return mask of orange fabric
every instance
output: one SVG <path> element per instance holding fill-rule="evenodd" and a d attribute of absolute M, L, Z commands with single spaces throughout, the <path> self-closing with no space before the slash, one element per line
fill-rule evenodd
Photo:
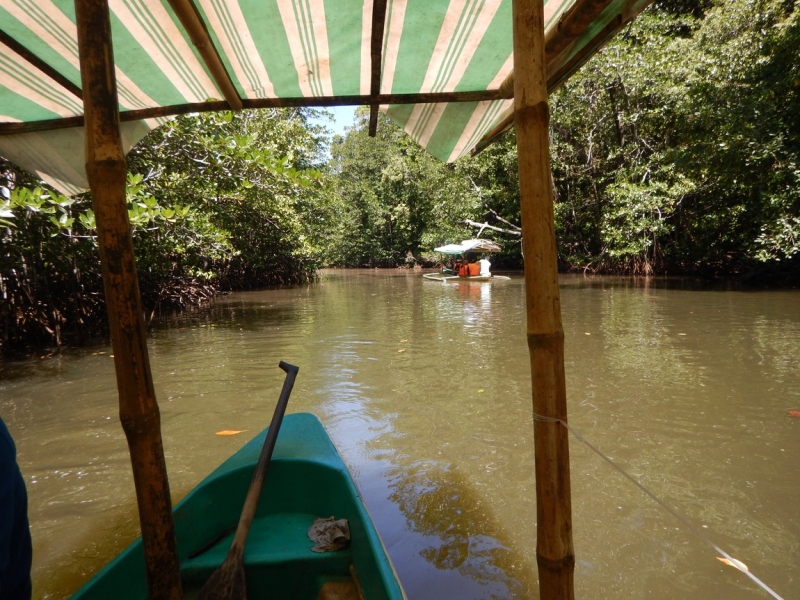
<path fill-rule="evenodd" d="M 462 264 L 458 272 L 459 276 L 460 276 L 464 277 L 469 276 L 469 265 L 467 264 Z"/>
<path fill-rule="evenodd" d="M 476 262 L 474 263 L 470 263 L 469 266 L 469 275 L 472 276 L 478 276 L 480 272 L 480 265 Z"/>

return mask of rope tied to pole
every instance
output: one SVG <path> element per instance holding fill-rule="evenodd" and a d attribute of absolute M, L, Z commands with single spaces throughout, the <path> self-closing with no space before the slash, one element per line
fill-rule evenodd
<path fill-rule="evenodd" d="M 686 518 L 663 501 L 584 437 L 580 430 L 572 427 L 562 419 L 532 413 L 535 421 L 550 423 L 560 423 L 578 440 L 600 457 L 652 499 L 660 506 L 685 526 L 698 537 L 717 552 L 735 565 L 740 562 L 717 545 L 706 535 Z M 784 599 L 748 570 L 736 567 L 767 593 L 777 600 Z"/>

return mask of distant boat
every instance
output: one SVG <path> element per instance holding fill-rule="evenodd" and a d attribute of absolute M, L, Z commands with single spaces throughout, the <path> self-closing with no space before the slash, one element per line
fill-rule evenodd
<path fill-rule="evenodd" d="M 245 549 L 244 558 L 248 598 L 402 600 L 405 596 L 383 545 L 348 471 L 319 420 L 309 413 L 297 413 L 284 418 L 256 514 Z M 226 557 L 255 466 L 266 436 L 267 429 L 226 461 L 197 486 L 174 510 L 177 542 L 183 587 L 187 598 L 192 598 Z M 139 538 L 72 596 L 72 600 L 146 600 L 147 592 L 142 544 Z M 343 549 L 324 552 L 312 551 L 315 544 L 307 535 L 315 519 L 332 517 L 348 521 L 350 540 Z"/>
<path fill-rule="evenodd" d="M 501 247 L 493 241 L 485 239 L 472 239 L 463 241 L 459 244 L 450 244 L 435 248 L 434 251 L 442 254 L 462 257 L 466 262 L 469 254 L 489 254 L 500 251 Z M 499 280 L 509 280 L 509 277 L 500 275 L 472 274 L 473 275 L 460 274 L 453 268 L 443 266 L 439 273 L 426 273 L 422 276 L 429 280 L 445 283 L 494 281 Z"/>

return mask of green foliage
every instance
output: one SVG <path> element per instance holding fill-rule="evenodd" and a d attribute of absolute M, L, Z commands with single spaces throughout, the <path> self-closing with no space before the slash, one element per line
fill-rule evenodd
<path fill-rule="evenodd" d="M 307 122 L 313 110 L 207 114 L 174 119 L 155 131 L 130 153 L 127 191 L 128 213 L 133 237 L 144 307 L 151 318 L 156 310 L 196 306 L 221 289 L 241 289 L 309 280 L 319 265 L 332 212 L 329 197 L 321 191 L 325 180 L 318 167 L 322 159 L 319 142 L 322 131 Z M 88 193 L 70 199 L 39 187 L 16 186 L 9 199 L 0 201 L 0 294 L 5 299 L 0 308 L 0 341 L 4 354 L 33 346 L 79 343 L 105 333 L 105 311 L 95 229 L 95 217 Z"/>
<path fill-rule="evenodd" d="M 329 263 L 345 266 L 393 266 L 435 260 L 432 247 L 470 237 L 475 234 L 463 221 L 481 214 L 478 196 L 468 179 L 453 166 L 443 164 L 429 155 L 384 116 L 380 114 L 376 138 L 368 137 L 368 114 L 361 111 L 357 125 L 345 136 L 334 140 L 331 150 L 338 221 L 330 233 Z"/>
<path fill-rule="evenodd" d="M 779 0 L 720 0 L 712 5 L 692 2 L 648 10 L 592 60 L 552 98 L 552 150 L 561 253 L 570 264 L 637 272 L 673 272 L 698 270 L 719 273 L 743 272 L 760 262 L 774 263 L 797 255 L 797 219 L 800 212 L 799 133 L 800 12 L 794 4 Z"/>
<path fill-rule="evenodd" d="M 84 198 L 68 198 L 39 187 L 33 188 L 17 187 L 0 207 L 3 221 L 0 225 L 0 295 L 4 299 L 0 304 L 0 349 L 7 354 L 28 346 L 58 345 L 65 341 L 78 343 L 87 337 L 86 321 L 98 323 L 93 333 L 103 332 L 105 311 L 100 291 L 102 284 L 97 263 L 96 248 L 90 230 L 83 225 L 88 201 Z"/>
<path fill-rule="evenodd" d="M 319 216 L 329 214 L 327 196 L 321 191 L 322 173 L 316 168 L 320 159 L 318 138 L 307 130 L 307 113 L 295 110 L 274 111 L 206 114 L 175 119 L 151 134 L 129 157 L 130 170 L 138 176 L 135 193 L 142 196 L 136 203 L 142 218 L 149 218 L 154 208 L 163 206 L 159 215 L 165 222 L 153 230 L 143 229 L 137 240 L 137 257 L 156 278 L 183 274 L 214 278 L 223 289 L 241 289 L 310 279 L 319 264 L 322 254 L 319 234 L 326 226 Z M 164 209 L 169 211 L 170 219 L 165 218 Z M 177 219 L 182 210 L 185 218 Z"/>

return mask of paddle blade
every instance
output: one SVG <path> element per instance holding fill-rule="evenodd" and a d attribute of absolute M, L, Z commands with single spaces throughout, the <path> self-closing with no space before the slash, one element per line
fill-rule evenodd
<path fill-rule="evenodd" d="M 247 600 L 245 574 L 242 562 L 238 561 L 230 562 L 226 560 L 211 576 L 201 590 L 197 600 Z"/>

